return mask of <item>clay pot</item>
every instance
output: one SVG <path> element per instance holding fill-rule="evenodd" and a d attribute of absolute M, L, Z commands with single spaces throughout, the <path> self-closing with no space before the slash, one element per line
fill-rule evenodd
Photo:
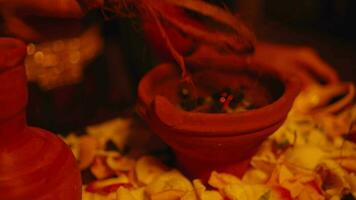
<path fill-rule="evenodd" d="M 247 93 L 261 103 L 259 108 L 237 113 L 215 113 L 189 112 L 180 108 L 178 91 L 181 83 L 180 78 L 179 68 L 172 64 L 166 63 L 158 66 L 146 74 L 139 84 L 138 93 L 139 100 L 138 105 L 138 111 L 154 132 L 160 136 L 175 152 L 179 167 L 191 178 L 207 178 L 212 170 L 231 173 L 240 176 L 248 167 L 250 158 L 257 150 L 260 144 L 270 135 L 281 126 L 287 116 L 295 98 L 299 92 L 300 85 L 297 79 L 290 72 L 263 66 L 252 65 L 236 66 L 232 64 L 225 64 L 221 66 L 189 66 L 198 95 L 208 95 L 227 86 L 232 88 L 245 87 Z"/>
<path fill-rule="evenodd" d="M 23 61 L 26 54 L 26 45 L 19 40 L 8 38 L 0 38 L 0 141 L 0 199 L 13 200 L 49 200 L 81 200 L 81 184 L 80 173 L 73 155 L 68 146 L 59 138 L 50 132 L 37 128 L 27 126 L 25 109 L 27 102 L 27 81 Z"/>

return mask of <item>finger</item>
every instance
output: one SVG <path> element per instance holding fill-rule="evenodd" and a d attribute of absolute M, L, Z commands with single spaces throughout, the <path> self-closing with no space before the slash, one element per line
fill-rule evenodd
<path fill-rule="evenodd" d="M 299 78 L 302 84 L 302 88 L 304 89 L 311 85 L 313 85 L 317 84 L 317 81 L 310 75 L 311 74 L 302 69 L 298 70 L 297 66 L 296 68 L 295 66 L 297 74 L 297 75 Z"/>
<path fill-rule="evenodd" d="M 318 113 L 336 113 L 342 110 L 349 105 L 354 100 L 355 94 L 355 86 L 351 83 L 340 83 L 342 84 L 326 86 L 327 89 L 324 88 L 326 92 L 323 98 L 326 98 L 321 100 L 327 103 L 329 99 L 334 96 L 342 94 L 344 94 L 342 98 L 339 100 L 331 104 L 321 108 L 313 110 L 313 112 Z"/>
<path fill-rule="evenodd" d="M 204 66 L 205 70 L 207 68 L 215 68 L 217 67 L 221 69 L 233 65 L 237 67 L 247 65 L 249 61 L 247 56 L 238 56 L 234 54 L 223 54 L 219 53 L 216 49 L 207 45 L 199 45 L 201 46 L 197 47 L 193 53 L 185 58 L 186 63 L 189 64 L 189 68 L 195 70 L 203 66 Z"/>
<path fill-rule="evenodd" d="M 309 71 L 318 78 L 327 83 L 334 83 L 339 82 L 339 78 L 337 72 L 328 64 L 319 57 L 313 50 L 309 49 L 303 49 L 297 58 L 296 62 L 301 65 L 301 66 L 306 68 L 307 71 Z"/>

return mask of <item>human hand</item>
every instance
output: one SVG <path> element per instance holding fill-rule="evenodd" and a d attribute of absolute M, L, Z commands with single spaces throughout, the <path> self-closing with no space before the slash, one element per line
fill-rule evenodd
<path fill-rule="evenodd" d="M 330 84 L 338 82 L 339 78 L 337 72 L 331 66 L 321 59 L 317 52 L 313 49 L 308 47 L 302 47 L 286 45 L 267 43 L 257 43 L 255 54 L 252 59 L 255 63 L 265 64 L 281 68 L 288 68 L 294 70 L 300 77 L 304 86 L 317 83 L 321 83 Z"/>

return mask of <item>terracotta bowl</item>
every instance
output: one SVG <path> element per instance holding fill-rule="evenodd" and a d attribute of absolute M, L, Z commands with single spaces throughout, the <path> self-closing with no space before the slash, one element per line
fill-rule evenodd
<path fill-rule="evenodd" d="M 232 113 L 215 113 L 189 112 L 182 109 L 179 105 L 180 99 L 178 93 L 181 83 L 179 68 L 173 64 L 165 63 L 158 66 L 146 74 L 139 84 L 138 93 L 138 111 L 154 132 L 160 136 L 175 152 L 179 167 L 191 178 L 207 178 L 212 170 L 232 173 L 239 176 L 247 169 L 251 156 L 256 152 L 260 144 L 270 135 L 279 128 L 284 121 L 299 91 L 300 86 L 299 82 L 291 72 L 253 64 L 241 66 L 228 65 L 213 67 L 189 66 L 198 95 L 206 95 L 225 87 L 235 88 L 240 87 L 245 88 L 246 94 L 253 97 L 260 106 L 254 110 Z"/>

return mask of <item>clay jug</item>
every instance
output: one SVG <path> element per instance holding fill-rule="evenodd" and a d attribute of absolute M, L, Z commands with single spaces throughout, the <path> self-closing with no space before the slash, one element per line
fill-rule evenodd
<path fill-rule="evenodd" d="M 81 182 L 80 173 L 73 155 L 69 147 L 58 137 L 52 133 L 39 128 L 29 127 L 26 122 L 26 114 L 25 110 L 27 102 L 27 81 L 23 62 L 26 52 L 26 45 L 22 42 L 16 39 L 8 38 L 0 38 L 0 200 L 81 200 Z"/>

